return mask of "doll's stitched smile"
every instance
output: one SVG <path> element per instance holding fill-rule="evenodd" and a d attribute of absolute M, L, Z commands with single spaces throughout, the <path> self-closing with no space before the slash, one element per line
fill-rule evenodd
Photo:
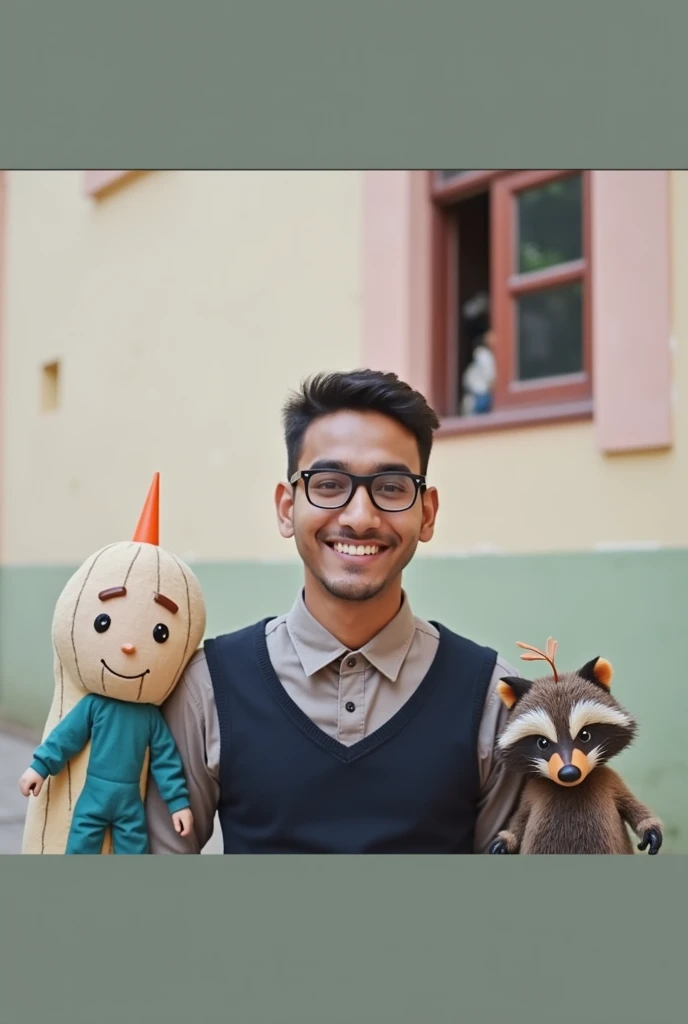
<path fill-rule="evenodd" d="M 101 659 L 101 664 L 111 673 L 120 678 L 129 680 L 142 678 L 151 671 L 147 668 L 143 673 L 139 673 L 134 675 L 124 675 L 115 671 L 111 669 L 103 659 Z"/>

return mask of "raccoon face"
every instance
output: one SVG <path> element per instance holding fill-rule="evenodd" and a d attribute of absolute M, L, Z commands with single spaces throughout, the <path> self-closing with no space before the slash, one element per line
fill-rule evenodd
<path fill-rule="evenodd" d="M 514 677 L 502 680 L 498 687 L 501 698 L 512 711 L 506 725 L 497 744 L 506 768 L 525 775 L 541 775 L 564 787 L 578 786 L 595 767 L 607 761 L 629 745 L 635 735 L 636 723 L 610 694 L 611 666 L 602 659 L 595 659 L 578 672 L 564 675 L 556 682 L 550 677 L 532 682 Z M 599 662 L 603 662 L 596 675 L 595 669 Z"/>

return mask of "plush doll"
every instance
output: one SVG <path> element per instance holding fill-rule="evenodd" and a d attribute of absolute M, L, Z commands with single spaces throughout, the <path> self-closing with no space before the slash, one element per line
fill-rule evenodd
<path fill-rule="evenodd" d="M 506 830 L 499 833 L 488 849 L 490 854 L 634 854 L 627 825 L 635 832 L 640 841 L 638 848 L 656 855 L 662 843 L 662 824 L 644 804 L 640 803 L 606 762 L 627 747 L 636 735 L 636 722 L 611 694 L 612 664 L 598 656 L 576 672 L 558 675 L 554 662 L 558 642 L 550 637 L 545 653 L 523 643 L 517 645 L 528 652 L 520 656 L 525 660 L 544 660 L 550 664 L 553 674 L 533 681 L 507 676 L 498 683 L 498 692 L 511 713 L 497 742 L 504 768 L 526 777 L 520 802 Z"/>
<path fill-rule="evenodd" d="M 198 579 L 180 559 L 158 547 L 159 477 L 156 473 L 132 541 L 110 544 L 89 557 L 69 580 L 57 600 L 52 626 L 55 690 L 42 741 L 20 783 L 21 792 L 29 799 L 22 852 L 54 854 L 147 853 L 148 845 L 144 803 L 149 770 L 180 834 L 188 835 L 192 827 L 189 797 L 179 752 L 158 707 L 172 691 L 204 634 L 206 609 Z"/>

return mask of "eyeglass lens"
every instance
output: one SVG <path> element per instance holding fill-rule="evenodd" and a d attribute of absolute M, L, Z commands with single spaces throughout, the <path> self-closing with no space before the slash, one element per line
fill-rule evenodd
<path fill-rule="evenodd" d="M 391 511 L 402 510 L 412 506 L 416 493 L 415 482 L 409 477 L 389 473 L 377 476 L 372 482 L 372 491 L 375 501 L 380 508 Z M 313 474 L 309 480 L 309 496 L 312 502 L 323 508 L 335 508 L 344 504 L 351 495 L 352 481 L 347 475 L 331 471 L 322 471 Z"/>

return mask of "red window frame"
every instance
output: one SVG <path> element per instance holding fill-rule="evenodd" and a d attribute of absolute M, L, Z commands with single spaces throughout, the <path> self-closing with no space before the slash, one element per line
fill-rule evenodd
<path fill-rule="evenodd" d="M 566 170 L 507 171 L 479 170 L 465 172 L 453 179 L 443 180 L 437 172 L 430 172 L 430 194 L 432 206 L 432 398 L 447 427 L 454 431 L 488 429 L 522 422 L 590 416 L 592 412 L 592 359 L 590 241 L 590 172 Z M 458 296 L 456 272 L 460 240 L 451 212 L 457 202 L 487 191 L 490 204 L 490 272 L 491 320 L 497 369 L 492 412 L 478 416 L 458 416 L 457 380 L 458 364 L 457 330 L 460 305 L 467 296 Z M 579 279 L 583 284 L 583 370 L 577 374 L 524 382 L 516 380 L 516 303 L 518 296 Z M 513 262 L 517 226 L 516 197 L 519 192 L 574 174 L 582 174 L 582 258 L 568 263 L 528 274 L 516 274 Z"/>

